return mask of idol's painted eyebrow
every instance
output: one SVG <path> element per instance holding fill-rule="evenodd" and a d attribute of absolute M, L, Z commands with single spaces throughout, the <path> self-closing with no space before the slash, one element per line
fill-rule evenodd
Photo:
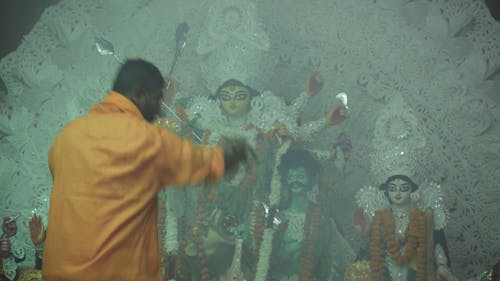
<path fill-rule="evenodd" d="M 408 188 L 411 186 L 407 183 L 402 183 L 401 185 L 397 186 L 397 185 L 393 183 L 389 183 L 388 186 L 390 188 L 398 188 L 396 187 L 404 188 Z"/>
<path fill-rule="evenodd" d="M 401 186 L 407 186 L 410 184 L 406 182 L 404 182 L 399 185 Z M 396 184 L 392 182 L 391 182 L 387 185 L 392 186 L 396 186 Z"/>
<path fill-rule="evenodd" d="M 223 89 L 222 91 L 221 89 L 221 94 L 236 94 L 234 95 L 243 94 L 247 94 L 248 92 L 244 90 L 239 90 L 235 92 L 230 91 Z"/>

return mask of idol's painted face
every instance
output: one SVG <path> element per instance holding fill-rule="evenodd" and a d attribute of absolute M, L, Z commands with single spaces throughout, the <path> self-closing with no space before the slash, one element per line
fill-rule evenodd
<path fill-rule="evenodd" d="M 394 180 L 388 183 L 388 185 L 387 189 L 389 198 L 392 204 L 398 206 L 405 206 L 409 204 L 410 202 L 411 184 L 408 182 L 401 179 L 394 179 Z"/>
<path fill-rule="evenodd" d="M 246 114 L 250 108 L 251 95 L 247 88 L 239 86 L 228 86 L 221 89 L 218 95 L 222 109 L 228 116 L 235 117 L 240 117 Z"/>
<path fill-rule="evenodd" d="M 290 169 L 287 174 L 287 178 L 286 179 L 287 185 L 291 190 L 293 193 L 297 193 L 306 190 L 309 180 L 305 168 L 301 167 L 299 167 L 294 169 Z"/>

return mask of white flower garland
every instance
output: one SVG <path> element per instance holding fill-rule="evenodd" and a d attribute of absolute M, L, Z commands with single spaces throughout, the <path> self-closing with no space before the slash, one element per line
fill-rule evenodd
<path fill-rule="evenodd" d="M 270 264 L 269 262 L 272 249 L 272 245 L 274 230 L 272 227 L 264 229 L 263 238 L 259 251 L 259 256 L 257 264 L 257 268 L 255 277 L 254 281 L 265 281 L 266 279 Z M 288 141 L 281 146 L 278 150 L 276 154 L 276 162 L 273 169 L 273 173 L 271 181 L 271 189 L 269 197 L 270 207 L 277 206 L 281 198 L 281 177 L 278 172 L 278 166 L 280 165 L 282 156 L 289 148 L 291 143 Z"/>
<path fill-rule="evenodd" d="M 274 232 L 274 228 L 265 228 L 263 235 L 263 240 L 260 247 L 256 273 L 254 281 L 263 281 L 267 280 L 267 275 L 270 264 L 270 256 L 272 248 L 272 243 Z"/>
<path fill-rule="evenodd" d="M 178 222 L 175 213 L 167 208 L 166 215 L 166 226 L 167 232 L 166 230 L 165 236 L 166 246 L 165 244 L 167 254 L 171 253 L 175 253 L 177 252 L 179 247 L 178 236 Z"/>

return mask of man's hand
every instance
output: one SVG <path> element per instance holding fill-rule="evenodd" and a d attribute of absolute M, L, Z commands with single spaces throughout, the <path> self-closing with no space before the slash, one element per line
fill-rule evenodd
<path fill-rule="evenodd" d="M 0 257 L 2 258 L 6 258 L 10 255 L 11 251 L 11 247 L 10 240 L 7 238 L 4 238 L 0 239 Z"/>
<path fill-rule="evenodd" d="M 233 139 L 222 138 L 220 145 L 222 146 L 224 153 L 225 169 L 226 173 L 232 173 L 238 168 L 239 164 L 244 164 L 247 166 L 253 163 L 256 159 L 256 154 L 253 148 L 249 146 L 245 139 L 241 138 Z"/>
<path fill-rule="evenodd" d="M 45 231 L 43 223 L 41 217 L 34 214 L 29 223 L 29 227 L 31 239 L 34 245 L 36 245 L 42 242 L 45 238 Z"/>

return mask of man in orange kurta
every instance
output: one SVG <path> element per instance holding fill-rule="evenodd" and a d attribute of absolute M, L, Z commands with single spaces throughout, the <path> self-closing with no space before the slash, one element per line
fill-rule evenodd
<path fill-rule="evenodd" d="M 157 231 L 157 193 L 160 187 L 215 182 L 221 178 L 226 170 L 233 168 L 246 159 L 247 145 L 241 141 L 226 142 L 224 147 L 210 147 L 197 146 L 162 127 L 155 126 L 150 123 L 160 111 L 160 101 L 165 83 L 161 74 L 155 66 L 142 60 L 129 60 L 121 67 L 112 90 L 101 103 L 93 107 L 88 114 L 69 123 L 58 135 L 52 145 L 49 155 L 49 166 L 53 179 L 43 266 L 43 280 L 54 281 L 68 280 L 119 281 L 127 280 L 142 281 L 161 281 Z"/>

